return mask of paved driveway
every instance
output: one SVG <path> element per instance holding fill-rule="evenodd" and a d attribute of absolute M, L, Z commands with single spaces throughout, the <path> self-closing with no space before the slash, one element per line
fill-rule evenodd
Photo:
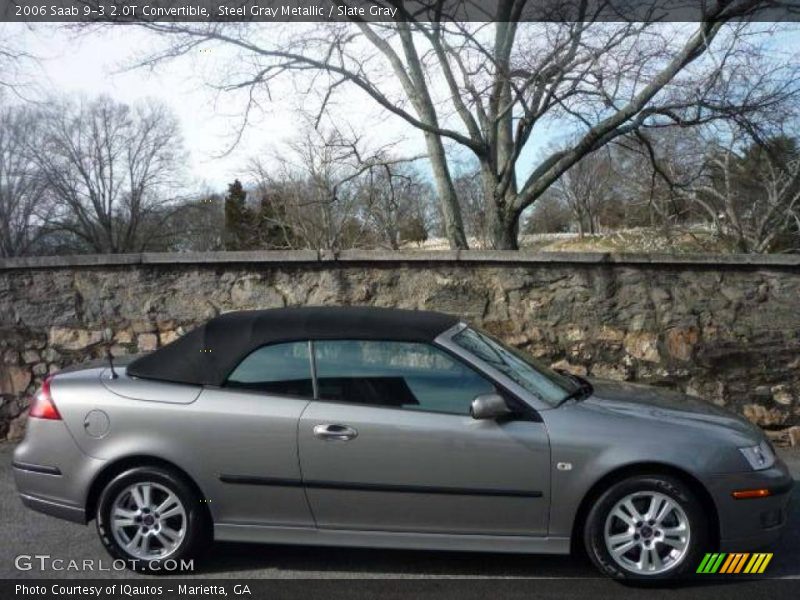
<path fill-rule="evenodd" d="M 269 578 L 297 579 L 322 578 L 370 579 L 375 578 L 410 579 L 455 577 L 569 579 L 569 597 L 586 597 L 614 583 L 598 577 L 593 568 L 584 561 L 568 557 L 469 553 L 323 548 L 290 546 L 234 544 L 217 544 L 210 555 L 197 567 L 193 577 L 234 580 Z M 0 546 L 0 578 L 37 577 L 79 577 L 144 578 L 126 571 L 110 571 L 98 573 L 19 571 L 14 568 L 14 557 L 20 554 L 49 554 L 54 558 L 104 561 L 108 563 L 109 559 L 96 536 L 94 525 L 84 526 L 41 515 L 24 508 L 16 494 L 10 468 L 12 445 L 0 443 L 0 527 L 4 538 Z M 768 572 L 771 577 L 800 577 L 800 483 L 796 483 L 792 501 L 789 527 L 778 545 L 771 549 L 775 555 Z M 790 464 L 796 480 L 800 479 L 800 451 L 782 451 L 783 458 Z M 449 596 L 445 584 L 436 597 Z M 673 591 L 691 597 L 690 588 Z"/>

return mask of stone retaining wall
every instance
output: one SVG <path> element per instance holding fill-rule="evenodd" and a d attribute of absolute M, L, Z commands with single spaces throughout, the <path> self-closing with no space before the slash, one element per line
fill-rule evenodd
<path fill-rule="evenodd" d="M 55 257 L 0 259 L 0 437 L 18 438 L 23 429 L 28 398 L 45 376 L 68 365 L 104 355 L 107 339 L 114 356 L 154 350 L 206 319 L 227 310 L 315 304 L 362 304 L 438 310 L 461 315 L 550 363 L 590 376 L 646 382 L 678 388 L 734 409 L 768 429 L 784 429 L 800 424 L 800 256 L 696 256 L 614 255 L 598 253 L 530 254 L 519 252 L 422 252 L 394 253 L 347 251 L 336 255 L 303 251 Z"/>

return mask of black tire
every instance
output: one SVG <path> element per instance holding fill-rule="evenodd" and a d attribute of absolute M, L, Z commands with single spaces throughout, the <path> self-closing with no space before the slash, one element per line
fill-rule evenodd
<path fill-rule="evenodd" d="M 209 546 L 213 536 L 207 509 L 201 504 L 201 500 L 183 477 L 169 469 L 151 466 L 130 468 L 117 475 L 106 485 L 101 494 L 97 505 L 96 522 L 98 534 L 108 553 L 115 559 L 123 560 L 128 567 L 133 570 L 162 574 L 176 573 L 171 560 L 180 565 L 182 560 L 187 561 L 200 556 Z M 111 530 L 111 513 L 115 500 L 131 485 L 140 482 L 152 482 L 161 486 L 177 496 L 185 510 L 185 534 L 177 547 L 162 558 L 146 559 L 132 554 L 121 545 Z M 125 530 L 135 532 L 137 527 Z"/>
<path fill-rule="evenodd" d="M 593 564 L 604 574 L 612 578 L 621 580 L 642 581 L 660 580 L 684 577 L 694 572 L 704 552 L 709 551 L 708 546 L 709 535 L 707 521 L 701 504 L 690 488 L 678 478 L 658 474 L 631 477 L 613 484 L 598 497 L 587 516 L 583 533 L 585 549 Z M 646 574 L 629 568 L 613 557 L 606 544 L 604 530 L 608 516 L 618 502 L 627 496 L 638 492 L 658 492 L 668 497 L 682 509 L 688 521 L 690 532 L 688 546 L 684 555 L 668 570 L 662 573 Z M 632 555 L 635 560 L 637 550 L 633 549 Z M 658 547 L 667 549 L 664 545 Z"/>

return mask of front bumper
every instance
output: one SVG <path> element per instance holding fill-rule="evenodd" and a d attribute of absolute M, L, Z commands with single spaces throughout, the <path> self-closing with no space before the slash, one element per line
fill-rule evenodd
<path fill-rule="evenodd" d="M 786 524 L 790 497 L 795 484 L 786 465 L 779 458 L 773 467 L 765 470 L 731 474 L 718 474 L 709 477 L 707 481 L 708 488 L 715 502 L 719 516 L 720 550 L 727 551 L 745 551 L 754 550 L 771 544 L 778 540 Z M 732 495 L 732 491 L 767 488 L 771 491 L 771 495 L 763 498 L 735 499 Z"/>

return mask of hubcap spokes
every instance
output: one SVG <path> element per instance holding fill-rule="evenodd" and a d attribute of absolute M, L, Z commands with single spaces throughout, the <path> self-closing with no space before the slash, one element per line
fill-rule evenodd
<path fill-rule="evenodd" d="M 676 501 L 661 493 L 648 491 L 630 494 L 619 501 L 612 509 L 607 517 L 604 529 L 604 538 L 607 549 L 614 560 L 621 566 L 629 570 L 645 575 L 661 574 L 674 568 L 682 561 L 689 549 L 690 533 L 689 521 L 684 511 Z"/>
<path fill-rule="evenodd" d="M 186 534 L 186 511 L 178 497 L 163 485 L 153 482 L 138 482 L 127 487 L 116 497 L 111 510 L 111 531 L 116 541 L 132 556 L 145 560 L 162 559 L 172 554 L 180 545 Z"/>

